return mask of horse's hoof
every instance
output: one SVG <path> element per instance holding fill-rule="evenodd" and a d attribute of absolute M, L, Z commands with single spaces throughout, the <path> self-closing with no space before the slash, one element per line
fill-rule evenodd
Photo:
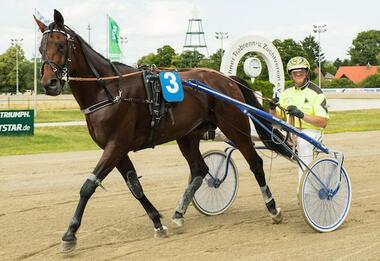
<path fill-rule="evenodd" d="M 157 238 L 163 238 L 167 237 L 167 231 L 168 231 L 167 227 L 163 225 L 163 226 L 159 228 L 155 228 L 154 231 L 154 237 Z"/>
<path fill-rule="evenodd" d="M 77 241 L 75 240 L 71 241 L 62 241 L 61 245 L 60 250 L 62 253 L 68 253 L 74 251 L 76 246 Z"/>
<path fill-rule="evenodd" d="M 270 215 L 274 224 L 277 224 L 281 223 L 283 219 L 282 215 L 281 208 L 277 208 L 276 211 L 277 209 L 277 214 L 271 214 L 270 212 Z"/>
<path fill-rule="evenodd" d="M 172 218 L 172 222 L 178 226 L 178 227 L 182 227 L 184 224 L 184 218 Z"/>

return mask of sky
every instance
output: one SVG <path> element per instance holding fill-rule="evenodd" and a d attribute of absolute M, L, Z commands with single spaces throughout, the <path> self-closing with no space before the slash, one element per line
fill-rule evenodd
<path fill-rule="evenodd" d="M 107 13 L 119 24 L 121 31 L 120 36 L 127 37 L 128 41 L 121 46 L 124 54 L 123 62 L 132 65 L 143 56 L 149 53 L 156 53 L 157 49 L 165 45 L 170 45 L 180 54 L 183 50 L 185 36 L 189 23 L 188 19 L 197 16 L 201 19 L 209 54 L 215 53 L 221 46 L 221 41 L 215 38 L 215 32 L 227 32 L 229 37 L 222 42 L 224 50 L 235 40 L 245 35 L 259 35 L 270 40 L 291 38 L 299 42 L 309 35 L 314 35 L 318 41 L 318 35 L 313 33 L 313 24 L 326 24 L 327 31 L 320 35 L 321 46 L 326 58 L 333 61 L 337 58 L 343 59 L 348 57 L 347 52 L 359 32 L 375 29 L 380 31 L 380 1 L 376 0 L 346 1 L 338 0 L 321 0 L 317 1 L 297 0 L 280 1 L 268 0 L 264 1 L 248 0 L 186 0 L 64 0 L 28 0 L 24 1 L 16 0 L 0 0 L 0 54 L 10 47 L 11 39 L 23 39 L 22 44 L 26 57 L 30 59 L 35 55 L 35 34 L 36 28 L 33 16 L 35 8 L 48 19 L 53 20 L 53 12 L 55 8 L 62 13 L 66 24 L 87 41 L 90 37 L 90 42 L 95 50 L 105 55 L 106 49 L 106 37 Z M 90 23 L 90 36 L 87 29 Z"/>

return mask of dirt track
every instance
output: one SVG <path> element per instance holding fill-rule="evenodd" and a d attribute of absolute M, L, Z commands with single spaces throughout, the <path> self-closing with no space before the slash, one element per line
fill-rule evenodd
<path fill-rule="evenodd" d="M 353 188 L 353 199 L 349 216 L 341 228 L 334 232 L 323 234 L 315 232 L 304 222 L 296 200 L 296 167 L 284 159 L 278 158 L 273 161 L 272 172 L 269 176 L 270 159 L 264 157 L 271 188 L 279 207 L 283 208 L 284 222 L 279 225 L 273 225 L 265 209 L 259 189 L 240 154 L 235 152 L 233 157 L 239 169 L 240 183 L 238 195 L 232 208 L 224 214 L 213 217 L 206 217 L 198 213 L 193 207 L 189 207 L 184 228 L 176 229 L 170 218 L 178 200 L 186 185 L 188 176 L 188 168 L 176 145 L 159 146 L 154 150 L 147 150 L 131 154 L 147 196 L 164 216 L 163 223 L 169 227 L 169 237 L 165 239 L 154 239 L 152 224 L 139 204 L 132 196 L 118 173 L 113 171 L 103 184 L 109 191 L 105 192 L 99 188 L 90 201 L 85 213 L 81 229 L 77 232 L 78 242 L 77 249 L 69 255 L 64 255 L 59 252 L 60 239 L 72 215 L 78 199 L 80 187 L 100 156 L 100 151 L 0 157 L 0 246 L 0 260 L 24 259 L 31 260 L 216 260 L 380 260 L 380 191 L 379 187 L 380 131 L 373 132 L 333 134 L 325 136 L 325 144 L 332 148 L 346 152 L 345 166 L 349 173 Z M 226 147 L 223 143 L 202 143 L 202 151 Z"/>

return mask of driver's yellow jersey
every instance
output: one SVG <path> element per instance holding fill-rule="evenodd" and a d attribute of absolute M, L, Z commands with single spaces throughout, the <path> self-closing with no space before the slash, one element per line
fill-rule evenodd
<path fill-rule="evenodd" d="M 326 98 L 322 91 L 318 86 L 311 82 L 309 82 L 305 87 L 301 88 L 291 87 L 287 89 L 281 94 L 279 102 L 282 107 L 286 108 L 290 105 L 294 105 L 303 112 L 309 115 L 314 116 L 318 116 L 323 117 L 328 119 L 329 117 L 327 106 Z M 302 120 L 302 129 L 320 129 L 320 127 L 315 126 Z M 299 122 L 297 119 L 295 122 L 295 127 L 299 128 Z"/>

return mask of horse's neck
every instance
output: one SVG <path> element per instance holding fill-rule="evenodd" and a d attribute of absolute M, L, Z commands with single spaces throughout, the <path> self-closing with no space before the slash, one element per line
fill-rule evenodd
<path fill-rule="evenodd" d="M 101 77 L 110 76 L 115 74 L 110 64 L 106 59 L 84 44 L 82 44 L 78 49 L 74 58 L 75 60 L 75 68 L 70 76 L 82 78 L 96 78 L 96 74 Z M 108 98 L 101 83 L 95 80 L 86 82 L 73 80 L 75 81 L 70 81 L 70 86 L 73 94 L 79 105 L 82 109 L 90 106 L 100 101 Z M 112 94 L 112 88 L 108 87 L 109 82 L 104 82 L 108 90 L 109 88 Z M 93 68 L 90 67 L 90 63 L 91 65 Z"/>

